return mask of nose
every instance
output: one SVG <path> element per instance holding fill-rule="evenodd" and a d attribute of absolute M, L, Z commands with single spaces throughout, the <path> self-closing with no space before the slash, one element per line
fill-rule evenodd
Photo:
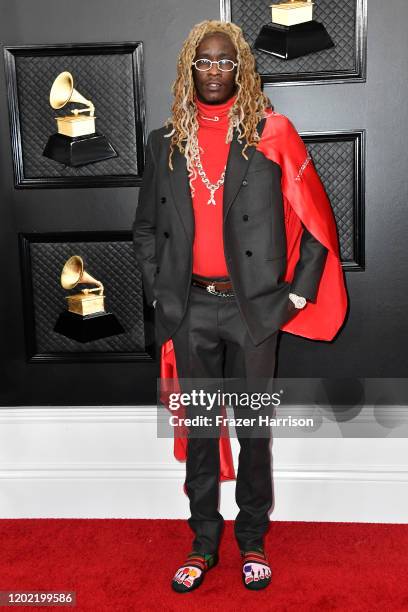
<path fill-rule="evenodd" d="M 210 70 L 207 72 L 211 75 L 217 75 L 221 73 L 221 71 L 220 71 L 217 63 L 212 63 Z"/>

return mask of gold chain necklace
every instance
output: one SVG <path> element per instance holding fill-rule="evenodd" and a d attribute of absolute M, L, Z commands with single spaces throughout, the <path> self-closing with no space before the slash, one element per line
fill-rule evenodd
<path fill-rule="evenodd" d="M 224 184 L 226 165 L 225 165 L 221 175 L 217 182 L 214 185 L 210 182 L 203 168 L 198 150 L 197 153 L 193 156 L 196 163 L 198 169 L 198 173 L 202 180 L 204 184 L 210 192 L 210 198 L 206 203 L 216 205 L 216 202 L 214 198 L 215 192 Z"/>
<path fill-rule="evenodd" d="M 206 204 L 211 204 L 216 205 L 214 197 L 216 191 L 224 184 L 226 165 L 225 165 L 220 177 L 216 183 L 212 184 L 207 177 L 202 165 L 200 155 L 198 151 L 198 145 L 197 148 L 197 152 L 194 156 L 195 163 L 198 169 L 198 173 L 202 180 L 205 185 L 210 192 L 210 198 Z M 198 114 L 201 118 L 217 122 L 220 120 L 220 116 L 208 117 Z"/>

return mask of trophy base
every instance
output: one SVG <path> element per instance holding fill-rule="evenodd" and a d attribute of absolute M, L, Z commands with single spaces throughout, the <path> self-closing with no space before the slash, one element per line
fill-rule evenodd
<path fill-rule="evenodd" d="M 104 303 L 104 295 L 90 293 L 90 294 L 79 293 L 72 295 L 66 297 L 68 304 L 68 311 L 83 316 L 105 312 Z"/>
<path fill-rule="evenodd" d="M 65 311 L 60 314 L 54 327 L 54 331 L 63 335 L 69 338 L 83 343 L 104 338 L 114 335 L 124 333 L 124 329 L 114 314 L 105 312 L 82 316 L 68 311 Z"/>
<path fill-rule="evenodd" d="M 274 23 L 265 25 L 262 27 L 254 44 L 255 49 L 268 53 L 285 60 L 292 59 L 333 47 L 335 46 L 323 23 L 312 20 L 291 26 L 286 26 Z"/>
<path fill-rule="evenodd" d="M 72 137 L 57 133 L 50 136 L 42 155 L 68 166 L 76 167 L 105 160 L 114 157 L 118 157 L 117 153 L 104 135 L 102 135 L 95 133 L 82 136 Z"/>

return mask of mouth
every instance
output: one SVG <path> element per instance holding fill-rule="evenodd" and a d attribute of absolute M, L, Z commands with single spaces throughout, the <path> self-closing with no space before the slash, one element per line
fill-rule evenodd
<path fill-rule="evenodd" d="M 221 83 L 215 82 L 210 82 L 206 84 L 206 86 L 209 90 L 213 91 L 217 91 L 218 90 L 222 87 Z"/>

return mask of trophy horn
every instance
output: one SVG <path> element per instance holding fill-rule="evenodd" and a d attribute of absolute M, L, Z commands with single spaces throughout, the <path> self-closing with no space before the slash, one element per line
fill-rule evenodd
<path fill-rule="evenodd" d="M 80 103 L 84 104 L 90 108 L 91 114 L 94 109 L 93 103 L 78 92 L 73 85 L 73 75 L 68 71 L 62 71 L 55 79 L 51 88 L 49 97 L 50 105 L 55 109 L 60 109 L 70 102 Z"/>
<path fill-rule="evenodd" d="M 69 258 L 64 265 L 61 274 L 61 284 L 64 289 L 73 289 L 78 283 L 89 284 L 96 284 L 98 289 L 102 294 L 103 290 L 103 286 L 102 283 L 93 277 L 87 272 L 84 269 L 84 263 L 82 258 L 78 255 L 74 255 Z M 85 289 L 84 292 L 87 293 L 91 291 L 95 291 L 97 289 L 89 290 Z"/>

